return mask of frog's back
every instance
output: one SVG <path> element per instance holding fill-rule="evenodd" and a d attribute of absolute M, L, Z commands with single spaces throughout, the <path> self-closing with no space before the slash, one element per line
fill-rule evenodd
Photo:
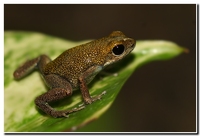
<path fill-rule="evenodd" d="M 98 45 L 99 41 L 92 41 L 92 42 L 78 46 L 75 47 L 65 51 L 59 56 L 57 58 L 46 65 L 44 73 L 48 75 L 49 74 L 55 74 L 64 77 L 72 83 L 78 81 L 76 81 L 81 74 L 85 71 L 92 66 L 97 65 L 101 66 L 103 65 L 105 60 L 105 56 L 102 54 L 103 50 L 103 47 L 100 45 Z"/>

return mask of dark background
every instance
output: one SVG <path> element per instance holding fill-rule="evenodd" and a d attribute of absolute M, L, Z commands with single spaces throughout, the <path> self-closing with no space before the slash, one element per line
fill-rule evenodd
<path fill-rule="evenodd" d="M 6 4 L 4 7 L 4 30 L 23 30 L 40 32 L 58 37 L 76 41 L 90 39 L 96 39 L 107 35 L 115 30 L 119 30 L 123 32 L 128 36 L 138 40 L 157 39 L 161 39 L 173 41 L 180 45 L 189 49 L 189 54 L 183 54 L 173 59 L 166 61 L 158 61 L 147 64 L 137 70 L 129 79 L 123 87 L 116 100 L 108 111 L 97 120 L 82 128 L 78 131 L 108 131 L 119 132 L 123 131 L 138 132 L 180 132 L 178 131 L 187 132 L 196 131 L 196 57 L 196 5 L 192 4 L 170 5 L 139 5 L 135 4 L 131 5 L 47 5 L 10 5 Z"/>

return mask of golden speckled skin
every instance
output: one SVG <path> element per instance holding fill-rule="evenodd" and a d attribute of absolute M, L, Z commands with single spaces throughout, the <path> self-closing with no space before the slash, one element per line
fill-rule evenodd
<path fill-rule="evenodd" d="M 44 69 L 44 72 L 46 75 L 51 74 L 56 74 L 61 76 L 68 80 L 74 88 L 77 88 L 78 84 L 78 79 L 81 74 L 85 71 L 92 66 L 98 66 L 102 68 L 103 69 L 106 62 L 111 62 L 109 61 L 115 62 L 127 55 L 133 48 L 129 47 L 129 43 L 133 42 L 135 45 L 135 41 L 133 39 L 127 38 L 124 34 L 119 31 L 115 31 L 107 37 L 103 37 L 103 38 L 97 40 L 69 49 L 64 52 L 54 60 L 47 64 Z M 118 44 L 124 44 L 126 47 L 124 54 L 120 56 L 114 56 L 112 52 L 113 47 L 117 45 Z M 91 79 L 87 82 L 89 83 L 92 79 Z M 124 39 L 128 39 L 125 42 Z"/>
<path fill-rule="evenodd" d="M 27 75 L 36 69 L 42 74 L 44 80 L 50 89 L 45 93 L 37 97 L 35 101 L 36 106 L 49 115 L 56 118 L 59 117 L 68 117 L 68 114 L 81 110 L 86 107 L 84 105 L 70 110 L 56 110 L 49 105 L 49 103 L 58 100 L 62 99 L 68 96 L 72 95 L 73 90 L 80 89 L 83 98 L 84 104 L 90 104 L 95 101 L 101 99 L 105 92 L 101 93 L 101 94 L 91 98 L 87 85 L 105 66 L 110 65 L 115 62 L 123 58 L 131 52 L 134 48 L 136 43 L 134 39 L 126 37 L 122 32 L 118 31 L 113 31 L 109 36 L 69 49 L 64 52 L 54 60 L 52 62 L 49 57 L 45 55 L 41 55 L 34 59 L 30 60 L 26 62 L 16 70 L 13 74 L 15 79 L 20 79 Z"/>

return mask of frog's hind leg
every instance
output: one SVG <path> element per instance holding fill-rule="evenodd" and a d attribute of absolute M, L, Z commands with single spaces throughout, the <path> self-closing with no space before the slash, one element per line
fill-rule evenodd
<path fill-rule="evenodd" d="M 14 73 L 13 74 L 14 78 L 16 79 L 20 79 L 24 77 L 33 71 L 37 69 L 39 69 L 42 73 L 42 70 L 46 64 L 50 62 L 51 60 L 48 56 L 44 55 L 40 55 L 40 56 L 34 59 L 30 60 L 29 60 L 23 64 L 23 65 L 16 69 Z"/>
<path fill-rule="evenodd" d="M 69 82 L 65 79 L 64 79 L 58 75 L 54 74 L 52 74 L 44 76 L 44 78 L 47 84 L 51 89 L 45 93 L 39 96 L 35 99 L 35 103 L 39 109 L 40 109 L 46 113 L 46 114 L 51 115 L 51 116 L 56 118 L 59 117 L 68 117 L 68 114 L 81 110 L 86 107 L 84 105 L 79 107 L 67 110 L 57 110 L 51 107 L 49 104 L 50 103 L 54 101 L 56 101 L 72 95 L 72 91 L 73 91 L 71 86 Z"/>

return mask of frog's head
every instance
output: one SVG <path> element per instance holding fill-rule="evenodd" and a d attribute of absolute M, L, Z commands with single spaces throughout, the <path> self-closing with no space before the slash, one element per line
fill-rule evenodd
<path fill-rule="evenodd" d="M 107 46 L 106 47 L 107 54 L 106 56 L 106 60 L 104 64 L 104 66 L 106 66 L 118 61 L 119 60 L 120 60 L 129 54 L 134 48 L 136 44 L 136 41 L 134 39 L 126 37 L 122 32 L 118 31 L 115 31 L 111 33 L 107 38 L 109 38 L 109 42 Z"/>

